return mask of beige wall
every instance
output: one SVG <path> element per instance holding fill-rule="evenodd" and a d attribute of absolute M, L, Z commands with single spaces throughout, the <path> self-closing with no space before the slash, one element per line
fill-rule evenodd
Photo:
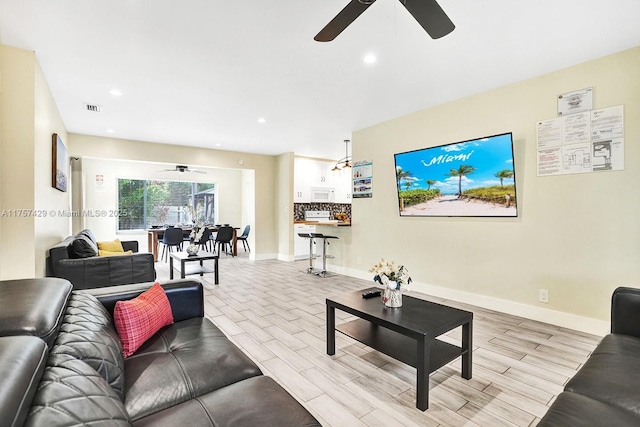
<path fill-rule="evenodd" d="M 236 224 L 241 228 L 238 232 L 239 236 L 244 231 L 244 227 L 247 225 L 251 226 L 247 242 L 252 249 L 255 245 L 255 230 L 251 231 L 255 224 L 256 208 L 255 204 L 256 196 L 256 188 L 255 171 L 251 169 L 245 169 L 241 171 L 242 175 L 242 220 Z M 256 253 L 252 251 L 249 255 L 250 259 L 255 259 Z"/>
<path fill-rule="evenodd" d="M 275 193 L 277 178 L 276 158 L 271 156 L 206 149 L 74 134 L 70 134 L 70 155 L 81 157 L 83 172 L 75 175 L 76 179 L 84 175 L 84 192 L 85 206 L 90 207 L 90 203 L 96 203 L 102 196 L 95 194 L 95 176 L 100 170 L 115 185 L 115 176 L 103 165 L 84 170 L 84 162 L 93 162 L 89 159 L 106 159 L 132 162 L 134 170 L 140 162 L 167 164 L 169 167 L 179 164 L 205 168 L 228 169 L 228 173 L 236 171 L 232 180 L 227 183 L 220 179 L 220 221 L 231 223 L 239 227 L 250 224 L 252 228 L 252 238 L 254 242 L 252 256 L 258 259 L 275 258 L 278 250 L 278 225 L 275 215 Z M 106 233 L 115 233 L 115 223 L 101 222 L 99 226 Z M 224 199 L 231 200 L 235 194 L 240 203 L 232 202 L 228 206 L 224 204 Z M 111 203 L 115 203 L 115 186 L 108 196 Z M 118 169 L 117 173 L 125 173 L 126 169 Z"/>
<path fill-rule="evenodd" d="M 36 210 L 40 213 L 35 218 L 35 256 L 36 268 L 35 275 L 39 277 L 45 275 L 45 263 L 49 248 L 58 243 L 71 232 L 71 223 L 68 217 L 62 216 L 59 211 L 69 211 L 72 189 L 70 171 L 67 171 L 68 185 L 67 192 L 58 191 L 52 187 L 52 134 L 57 133 L 68 148 L 67 133 L 41 69 L 37 65 L 35 77 L 35 123 L 34 156 L 34 197 Z M 53 211 L 56 215 L 50 215 Z"/>
<path fill-rule="evenodd" d="M 278 259 L 285 261 L 291 261 L 294 259 L 293 250 L 293 202 L 292 198 L 293 194 L 294 168 L 294 157 L 293 153 L 286 153 L 277 157 L 279 182 L 278 180 L 277 203 L 276 209 L 278 209 L 277 215 L 280 230 L 279 241 Z"/>
<path fill-rule="evenodd" d="M 2 166 L 0 173 L 0 204 L 3 214 L 0 218 L 0 279 L 44 276 L 46 251 L 70 231 L 69 219 L 59 218 L 48 213 L 69 208 L 69 193 L 63 193 L 51 187 L 52 133 L 59 133 L 66 142 L 67 134 L 44 77 L 33 52 L 0 44 L 0 92 L 1 116 L 0 159 Z"/>
<path fill-rule="evenodd" d="M 640 97 L 640 47 L 631 50 L 425 110 L 355 132 L 353 136 L 354 160 L 373 160 L 373 198 L 353 200 L 353 228 L 339 233 L 348 241 L 343 268 L 355 275 L 370 276 L 365 270 L 381 257 L 404 263 L 410 270 L 417 290 L 585 329 L 607 329 L 611 292 L 616 286 L 638 286 L 640 282 L 640 228 L 637 216 L 640 211 L 640 192 L 635 188 L 640 179 Z M 399 218 L 394 173 L 394 153 L 495 134 L 513 131 L 516 160 L 516 173 L 519 208 L 519 218 Z M 625 171 L 545 177 L 536 177 L 536 121 L 556 117 L 556 95 L 588 87 L 594 87 L 594 108 L 601 108 L 623 104 L 625 115 Z M 538 303 L 538 291 L 542 288 L 549 290 L 549 304 Z"/>

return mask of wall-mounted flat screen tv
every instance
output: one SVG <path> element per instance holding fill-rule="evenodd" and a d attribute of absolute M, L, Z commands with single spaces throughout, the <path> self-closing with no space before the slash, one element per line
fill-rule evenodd
<path fill-rule="evenodd" d="M 497 135 L 432 147 L 395 154 L 396 180 L 400 216 L 496 217 L 517 217 L 517 203 L 512 133 L 505 133 Z"/>

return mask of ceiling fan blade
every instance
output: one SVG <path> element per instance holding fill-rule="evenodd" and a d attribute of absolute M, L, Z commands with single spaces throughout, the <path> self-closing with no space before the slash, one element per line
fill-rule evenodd
<path fill-rule="evenodd" d="M 430 36 L 433 39 L 438 39 L 448 34 L 454 30 L 455 26 L 443 10 L 439 5 L 436 0 L 399 0 Z"/>
<path fill-rule="evenodd" d="M 377 0 L 351 0 L 314 38 L 315 41 L 326 42 L 333 40 L 372 4 Z"/>

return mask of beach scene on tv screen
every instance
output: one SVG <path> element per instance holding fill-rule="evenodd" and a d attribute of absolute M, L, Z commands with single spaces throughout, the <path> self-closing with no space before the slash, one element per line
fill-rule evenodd
<path fill-rule="evenodd" d="M 517 217 L 517 206 L 512 138 L 511 133 L 499 135 L 396 154 L 395 158 L 398 199 L 401 216 L 484 216 Z"/>

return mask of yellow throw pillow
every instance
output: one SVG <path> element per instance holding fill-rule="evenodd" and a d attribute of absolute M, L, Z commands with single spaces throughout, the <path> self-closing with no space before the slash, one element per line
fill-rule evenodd
<path fill-rule="evenodd" d="M 127 252 L 121 251 L 115 251 L 117 252 L 103 250 L 99 249 L 99 256 L 113 256 L 132 255 L 134 251 L 130 250 L 126 251 Z"/>
<path fill-rule="evenodd" d="M 118 239 L 113 240 L 115 241 L 110 241 L 98 242 L 97 245 L 99 250 L 101 250 L 111 252 L 124 252 L 124 250 L 120 240 Z"/>

